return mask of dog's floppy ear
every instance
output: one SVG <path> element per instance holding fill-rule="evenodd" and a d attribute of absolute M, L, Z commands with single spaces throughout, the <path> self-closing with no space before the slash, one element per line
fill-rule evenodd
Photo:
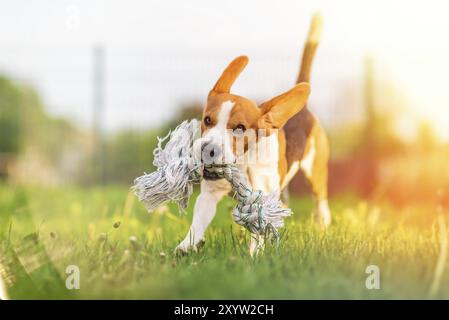
<path fill-rule="evenodd" d="M 239 56 L 232 61 L 227 67 L 222 74 L 211 91 L 210 90 L 209 96 L 212 96 L 216 94 L 223 93 L 229 93 L 232 86 L 236 79 L 246 66 L 249 60 L 247 56 Z"/>
<path fill-rule="evenodd" d="M 258 129 L 281 129 L 289 119 L 302 110 L 306 103 L 310 92 L 310 84 L 303 82 L 298 84 L 290 90 L 262 104 L 260 107 L 262 115 L 258 121 Z"/>

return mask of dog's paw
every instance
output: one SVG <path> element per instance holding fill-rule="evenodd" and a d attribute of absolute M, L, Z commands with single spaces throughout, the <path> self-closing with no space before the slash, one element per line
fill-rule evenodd
<path fill-rule="evenodd" d="M 191 251 L 192 247 L 193 246 L 184 246 L 181 244 L 177 246 L 174 251 L 174 254 L 178 256 L 184 256 L 188 254 Z"/>
<path fill-rule="evenodd" d="M 188 241 L 184 241 L 179 244 L 175 249 L 175 254 L 184 256 L 192 252 L 198 252 L 199 249 L 204 246 L 205 241 L 204 240 L 200 240 L 197 244 L 193 244 Z"/>
<path fill-rule="evenodd" d="M 331 223 L 331 213 L 328 204 L 327 200 L 320 200 L 317 207 L 313 213 L 313 218 L 316 224 L 319 227 L 323 230 L 327 229 Z"/>
<path fill-rule="evenodd" d="M 314 212 L 313 217 L 313 219 L 315 223 L 321 230 L 325 230 L 326 229 L 330 226 L 331 222 L 331 218 L 330 213 L 329 211 L 317 211 L 319 212 Z"/>
<path fill-rule="evenodd" d="M 314 221 L 317 226 L 322 230 L 326 230 L 329 226 L 331 222 L 330 219 L 330 218 L 318 214 L 314 214 Z"/>

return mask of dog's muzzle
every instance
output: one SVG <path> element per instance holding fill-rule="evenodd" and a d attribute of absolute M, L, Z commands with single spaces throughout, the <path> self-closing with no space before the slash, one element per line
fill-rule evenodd
<path fill-rule="evenodd" d="M 218 165 L 223 163 L 223 159 L 222 155 L 223 155 L 221 146 L 218 145 L 206 140 L 202 142 L 201 149 L 201 160 L 204 168 L 203 171 L 203 178 L 207 180 L 218 180 L 224 178 L 218 174 L 214 170 L 214 165 Z"/>

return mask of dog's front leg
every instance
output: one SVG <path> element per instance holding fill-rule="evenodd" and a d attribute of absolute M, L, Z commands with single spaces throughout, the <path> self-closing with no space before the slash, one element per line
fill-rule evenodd
<path fill-rule="evenodd" d="M 280 194 L 279 187 L 280 183 L 277 174 L 278 166 L 276 161 L 275 164 L 261 165 L 248 168 L 248 175 L 252 184 L 253 190 L 259 190 L 266 194 L 273 192 Z M 259 254 L 264 251 L 265 243 L 265 236 L 251 234 L 250 246 L 249 248 L 251 257 L 257 256 Z"/>
<path fill-rule="evenodd" d="M 205 231 L 215 215 L 216 211 L 216 207 L 221 198 L 230 191 L 230 184 L 224 179 L 215 181 L 203 180 L 201 183 L 201 191 L 195 203 L 192 223 L 187 235 L 184 240 L 180 243 L 176 249 L 177 252 L 186 253 L 191 249 L 196 250 L 198 244 L 204 240 Z"/>

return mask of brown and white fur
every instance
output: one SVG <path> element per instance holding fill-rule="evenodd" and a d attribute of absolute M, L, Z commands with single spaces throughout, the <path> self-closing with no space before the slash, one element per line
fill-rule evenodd
<path fill-rule="evenodd" d="M 329 147 L 325 132 L 311 112 L 305 107 L 310 91 L 309 83 L 311 66 L 321 31 L 321 19 L 316 15 L 312 20 L 311 26 L 304 49 L 301 66 L 296 85 L 288 91 L 258 106 L 252 100 L 230 93 L 231 86 L 248 62 L 247 56 L 240 56 L 230 63 L 209 93 L 203 114 L 201 142 L 216 142 L 222 146 L 220 152 L 235 160 L 243 155 L 236 153 L 234 141 L 230 135 L 231 130 L 264 129 L 269 133 L 255 141 L 245 144 L 244 153 L 251 153 L 263 139 L 267 139 L 274 151 L 268 162 L 252 164 L 240 164 L 240 169 L 245 171 L 253 189 L 267 193 L 287 190 L 288 184 L 298 171 L 302 170 L 311 187 L 315 202 L 314 217 L 319 226 L 326 227 L 330 224 L 331 218 L 327 198 L 327 165 L 329 154 Z M 204 240 L 205 231 L 215 215 L 217 203 L 231 190 L 228 182 L 205 173 L 200 192 L 195 204 L 192 224 L 187 235 L 177 248 L 181 253 L 196 248 L 198 244 Z M 263 240 L 259 237 L 252 239 L 250 246 L 251 256 L 263 246 Z"/>

